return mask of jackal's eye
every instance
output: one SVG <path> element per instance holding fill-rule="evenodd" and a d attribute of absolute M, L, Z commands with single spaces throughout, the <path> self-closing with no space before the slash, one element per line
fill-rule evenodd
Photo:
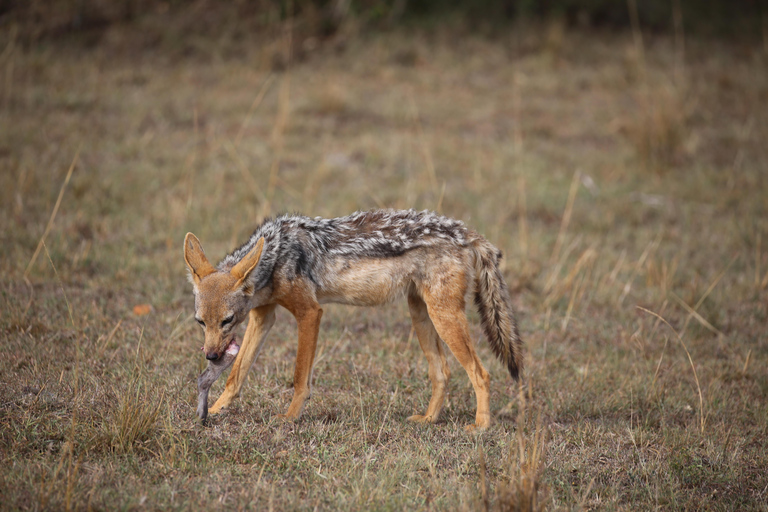
<path fill-rule="evenodd" d="M 195 318 L 196 321 L 203 327 L 205 327 L 205 325 L 204 321 L 198 318 Z"/>
<path fill-rule="evenodd" d="M 234 317 L 235 316 L 231 315 L 230 316 L 226 318 L 222 321 L 221 326 L 223 327 L 229 324 L 233 321 Z"/>

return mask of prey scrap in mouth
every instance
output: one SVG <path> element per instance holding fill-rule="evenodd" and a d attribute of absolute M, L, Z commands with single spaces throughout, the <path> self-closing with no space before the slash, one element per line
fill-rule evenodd
<path fill-rule="evenodd" d="M 225 351 L 225 354 L 236 355 L 239 351 L 240 347 L 237 342 L 237 336 L 232 336 L 232 337 Z"/>
<path fill-rule="evenodd" d="M 209 360 L 207 367 L 198 378 L 197 382 L 198 392 L 198 398 L 197 415 L 201 421 L 206 420 L 208 413 L 208 396 L 210 389 L 215 381 L 219 378 L 224 371 L 232 365 L 240 348 L 237 342 L 237 336 L 233 336 L 223 354 L 216 360 Z"/>

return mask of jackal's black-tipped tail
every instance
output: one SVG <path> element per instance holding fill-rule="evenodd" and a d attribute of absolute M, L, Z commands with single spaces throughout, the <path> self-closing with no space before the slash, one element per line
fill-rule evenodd
<path fill-rule="evenodd" d="M 496 356 L 506 365 L 512 377 L 517 380 L 523 368 L 523 343 L 519 335 L 517 326 L 512 309 L 509 291 L 497 264 L 502 254 L 489 243 L 483 240 L 476 245 L 475 277 L 476 281 L 475 302 L 479 312 L 483 329 L 491 347 Z"/>

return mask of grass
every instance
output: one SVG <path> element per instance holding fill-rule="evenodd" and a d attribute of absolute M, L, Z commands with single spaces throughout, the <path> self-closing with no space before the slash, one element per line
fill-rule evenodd
<path fill-rule="evenodd" d="M 286 42 L 282 36 L 268 43 L 194 40 L 195 51 L 179 52 L 184 42 L 166 41 L 149 46 L 127 26 L 109 28 L 98 46 L 3 43 L 0 130 L 0 341 L 2 348 L 0 394 L 0 492 L 8 509 L 441 509 L 609 509 L 766 510 L 768 424 L 768 229 L 766 157 L 768 79 L 764 49 L 688 38 L 681 53 L 679 38 L 573 32 L 559 26 L 556 37 L 534 30 L 491 40 L 435 31 L 360 36 L 332 48 L 321 47 L 285 71 L 274 71 L 270 52 Z M 478 437 L 462 431 L 475 415 L 472 386 L 453 359 L 448 407 L 437 426 L 410 425 L 404 418 L 425 408 L 430 398 L 425 359 L 413 337 L 405 303 L 371 310 L 329 305 L 323 318 L 313 397 L 299 422 L 284 425 L 271 419 L 290 403 L 296 327 L 283 310 L 237 406 L 205 427 L 195 424 L 196 376 L 205 368 L 180 246 L 186 231 L 195 231 L 214 260 L 243 241 L 263 216 L 291 210 L 328 217 L 377 206 L 431 208 L 464 220 L 500 247 L 527 349 L 526 375 L 519 389 L 481 340 L 477 347 L 492 376 L 491 401 L 495 424 Z M 223 378 L 211 392 L 212 401 L 223 390 Z M 473 312 L 473 336 L 482 337 Z"/>

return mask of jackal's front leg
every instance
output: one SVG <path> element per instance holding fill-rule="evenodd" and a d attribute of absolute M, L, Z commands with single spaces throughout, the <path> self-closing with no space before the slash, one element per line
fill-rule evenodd
<path fill-rule="evenodd" d="M 220 412 L 222 408 L 229 406 L 233 400 L 239 396 L 242 387 L 245 382 L 248 373 L 263 347 L 268 333 L 275 321 L 275 311 L 276 305 L 268 305 L 252 309 L 249 313 L 249 322 L 242 343 L 241 347 L 228 378 L 224 392 L 209 410 L 209 414 L 215 414 Z"/>
<path fill-rule="evenodd" d="M 290 405 L 285 414 L 281 414 L 277 417 L 292 420 L 296 419 L 301 415 L 305 402 L 310 397 L 312 372 L 316 349 L 320 322 L 323 312 L 318 304 L 314 303 L 303 307 L 295 307 L 290 309 L 291 313 L 295 315 L 298 325 L 298 347 L 294 375 L 294 394 Z"/>

